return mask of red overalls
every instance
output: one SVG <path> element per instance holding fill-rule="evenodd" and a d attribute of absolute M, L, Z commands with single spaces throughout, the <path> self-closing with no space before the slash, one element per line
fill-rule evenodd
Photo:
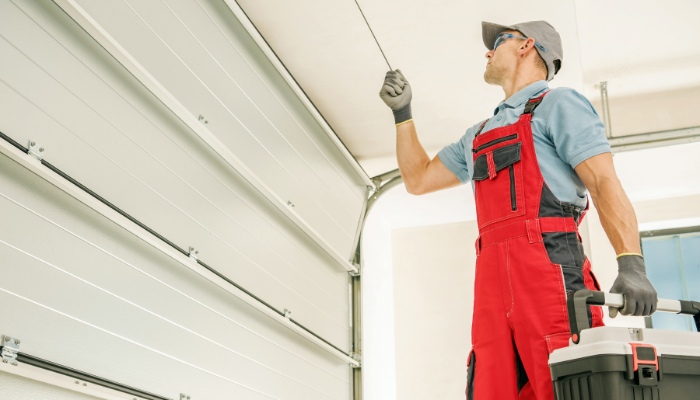
<path fill-rule="evenodd" d="M 515 124 L 477 134 L 473 142 L 473 175 L 478 223 L 480 235 L 476 242 L 477 255 L 472 332 L 472 349 L 468 362 L 467 399 L 488 400 L 534 399 L 553 400 L 554 396 L 548 363 L 548 353 L 567 345 L 570 337 L 566 301 L 567 292 L 586 288 L 600 290 L 583 251 L 577 229 L 585 211 L 555 198 L 545 183 L 536 157 L 531 127 L 532 113 L 547 93 L 528 101 L 524 112 Z M 591 309 L 592 326 L 602 326 L 602 310 L 598 307 Z"/>

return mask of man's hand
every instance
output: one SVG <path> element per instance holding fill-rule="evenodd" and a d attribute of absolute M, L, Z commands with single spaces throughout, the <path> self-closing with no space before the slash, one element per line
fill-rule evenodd
<path fill-rule="evenodd" d="M 396 71 L 390 71 L 386 73 L 384 82 L 379 94 L 382 99 L 392 110 L 394 114 L 396 125 L 412 119 L 411 109 L 410 104 L 412 96 L 411 87 L 398 68 Z"/>
<path fill-rule="evenodd" d="M 614 293 L 620 293 L 624 295 L 625 302 L 624 306 L 621 310 L 614 307 L 609 307 L 609 314 L 611 318 L 617 317 L 618 311 L 624 315 L 647 316 L 651 314 L 656 310 L 658 299 L 656 291 L 648 279 L 645 272 L 645 266 L 643 256 L 636 255 L 622 255 L 618 257 L 618 276 L 609 292 Z"/>

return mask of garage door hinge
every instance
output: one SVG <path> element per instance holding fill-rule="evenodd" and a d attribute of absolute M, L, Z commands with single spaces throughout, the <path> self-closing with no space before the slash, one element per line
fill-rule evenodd
<path fill-rule="evenodd" d="M 17 359 L 17 353 L 19 352 L 19 348 L 20 340 L 12 337 L 3 335 L 2 338 L 2 350 L 1 355 L 3 363 L 8 363 L 14 366 L 18 366 Z"/>
<path fill-rule="evenodd" d="M 361 354 L 355 353 L 354 352 L 349 354 L 351 358 L 359 363 L 359 365 L 356 365 L 352 364 L 350 365 L 354 368 L 360 368 L 362 359 Z"/>
<path fill-rule="evenodd" d="M 189 247 L 189 249 L 188 256 L 195 261 L 199 260 L 198 259 L 198 257 L 199 251 L 194 248 L 195 247 Z"/>
<path fill-rule="evenodd" d="M 348 271 L 348 274 L 352 277 L 357 277 L 361 275 L 360 268 L 361 268 L 360 264 L 353 262 L 352 261 L 352 265 L 356 268 L 356 270 Z"/>
<path fill-rule="evenodd" d="M 40 145 L 36 142 L 30 140 L 29 143 L 28 150 L 28 154 L 41 161 L 43 159 L 44 147 Z"/>

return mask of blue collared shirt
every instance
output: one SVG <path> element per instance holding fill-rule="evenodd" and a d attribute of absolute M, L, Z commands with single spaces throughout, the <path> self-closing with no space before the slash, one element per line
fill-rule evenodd
<path fill-rule="evenodd" d="M 612 151 L 605 135 L 604 126 L 592 105 L 586 98 L 572 88 L 557 88 L 550 91 L 534 111 L 531 124 L 536 155 L 545 181 L 559 201 L 568 202 L 580 207 L 586 207 L 586 188 L 574 170 L 576 166 L 587 159 L 596 155 Z M 440 161 L 464 183 L 470 181 L 473 174 L 472 144 L 475 134 L 483 121 L 468 129 L 460 140 L 443 148 L 438 154 Z M 524 88 L 499 104 L 485 126 L 483 132 L 515 123 L 523 112 L 526 102 L 548 90 L 547 81 L 537 81 Z"/>

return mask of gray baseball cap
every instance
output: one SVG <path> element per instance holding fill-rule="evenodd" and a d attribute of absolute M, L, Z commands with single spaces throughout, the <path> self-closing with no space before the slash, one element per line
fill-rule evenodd
<path fill-rule="evenodd" d="M 482 35 L 485 46 L 490 50 L 493 50 L 495 41 L 499 34 L 505 31 L 510 30 L 518 31 L 528 38 L 533 38 L 539 45 L 535 46 L 539 54 L 546 64 L 548 72 L 547 80 L 551 81 L 556 73 L 560 70 L 562 62 L 563 54 L 561 39 L 559 34 L 547 21 L 533 21 L 520 23 L 509 26 L 482 21 Z"/>

